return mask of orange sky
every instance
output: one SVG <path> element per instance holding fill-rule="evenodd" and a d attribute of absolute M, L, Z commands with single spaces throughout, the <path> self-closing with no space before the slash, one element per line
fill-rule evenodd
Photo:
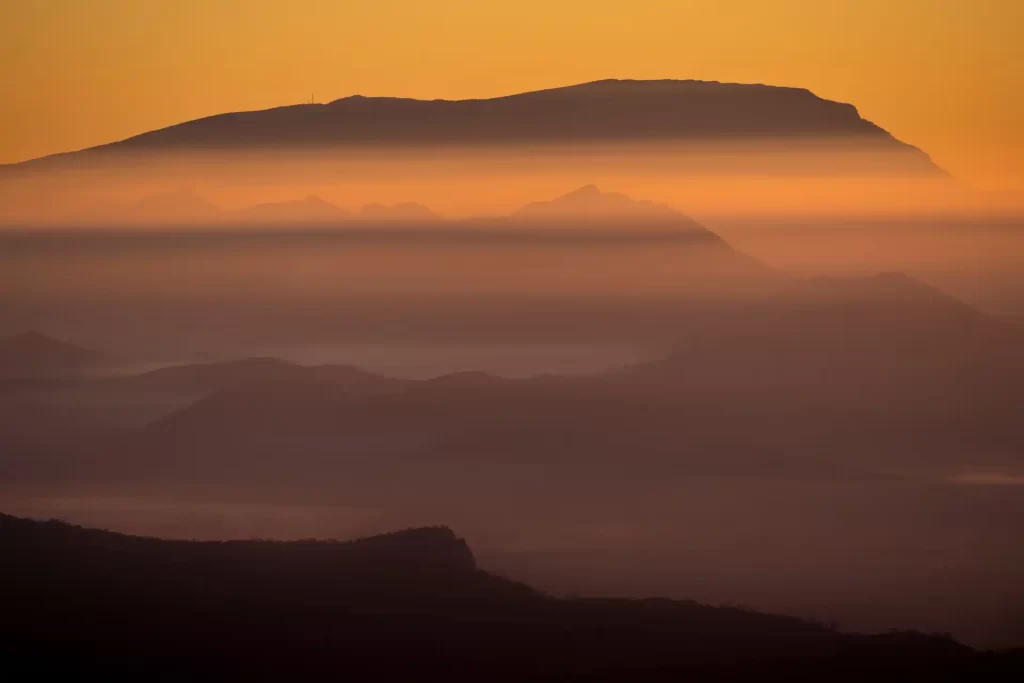
<path fill-rule="evenodd" d="M 103 143 L 203 115 L 300 102 L 314 93 L 320 102 L 352 94 L 450 98 L 483 97 L 607 78 L 690 78 L 802 86 L 828 98 L 854 103 L 864 115 L 906 141 L 926 149 L 938 163 L 969 182 L 986 189 L 1024 189 L 1024 39 L 1024 1 L 1015 0 L 514 0 L 10 0 L 0 3 L 0 163 Z"/>

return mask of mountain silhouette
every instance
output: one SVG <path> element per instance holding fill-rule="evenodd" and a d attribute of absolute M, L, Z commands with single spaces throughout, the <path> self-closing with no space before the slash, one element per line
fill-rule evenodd
<path fill-rule="evenodd" d="M 795 282 L 771 300 L 751 306 L 717 325 L 696 330 L 682 342 L 668 359 L 623 372 L 642 374 L 648 371 L 652 380 L 684 381 L 710 390 L 749 387 L 762 391 L 811 390 L 881 391 L 890 402 L 907 395 L 937 400 L 950 399 L 950 394 L 938 388 L 956 383 L 962 391 L 970 387 L 994 399 L 998 391 L 987 384 L 1002 376 L 1001 387 L 1024 389 L 1024 329 L 981 312 L 929 285 L 898 272 L 862 277 L 818 277 Z"/>
<path fill-rule="evenodd" d="M 586 185 L 552 200 L 533 202 L 525 205 L 513 213 L 513 217 L 534 218 L 569 218 L 599 220 L 609 220 L 626 218 L 671 219 L 685 219 L 686 217 L 665 205 L 649 201 L 635 200 L 622 193 L 604 192 L 593 185 Z M 703 227 L 693 222 L 694 229 Z"/>
<path fill-rule="evenodd" d="M 133 568 L 141 573 L 159 571 L 166 558 L 164 549 L 177 556 L 178 561 L 163 568 L 174 573 L 200 572 L 219 563 L 234 565 L 231 571 L 240 575 L 250 571 L 257 577 L 263 570 L 257 565 L 275 555 L 279 557 L 276 570 L 282 580 L 288 576 L 297 581 L 319 575 L 340 579 L 347 575 L 369 582 L 377 580 L 387 584 L 398 579 L 410 580 L 439 574 L 465 578 L 467 585 L 477 578 L 491 579 L 477 568 L 474 557 L 466 542 L 446 527 L 427 527 L 404 530 L 346 542 L 308 542 L 278 543 L 255 541 L 207 542 L 165 541 L 78 527 L 58 522 L 38 522 L 0 515 L 0 543 L 8 547 L 35 539 L 41 542 L 38 559 L 45 559 L 46 551 L 79 552 L 86 561 L 91 553 L 97 560 L 109 553 L 108 561 L 121 564 L 122 572 Z M 402 591 L 402 586 L 396 584 L 391 590 Z M 91 580 L 102 580 L 101 575 L 94 575 Z M 84 565 L 75 571 L 89 571 Z M 495 578 L 492 583 L 499 585 L 501 581 Z M 116 580 L 128 580 L 123 575 Z"/>
<path fill-rule="evenodd" d="M 947 637 L 904 632 L 875 635 L 846 634 L 802 619 L 673 600 L 557 599 L 478 569 L 467 544 L 445 527 L 412 529 L 348 542 L 314 541 L 166 541 L 0 515 L 0 551 L 18 560 L 0 566 L 0 597 L 5 607 L 0 629 L 7 666 L 31 663 L 35 672 L 102 672 L 104 678 L 133 676 L 158 666 L 158 678 L 202 675 L 306 678 L 333 674 L 442 676 L 447 680 L 564 680 L 586 673 L 586 680 L 622 680 L 651 675 L 762 681 L 767 674 L 791 680 L 860 679 L 869 672 L 977 675 L 999 666 L 1021 665 L 1012 655 L 983 655 Z"/>
<path fill-rule="evenodd" d="M 252 149 L 282 147 L 345 147 L 471 144 L 560 144 L 610 142 L 721 141 L 779 140 L 787 138 L 847 140 L 897 153 L 906 169 L 926 173 L 942 173 L 922 151 L 894 139 L 889 133 L 859 116 L 854 106 L 823 99 L 802 88 L 687 80 L 604 80 L 582 84 L 488 99 L 454 101 L 352 96 L 324 104 L 304 104 L 264 110 L 221 114 L 183 123 L 90 149 L 46 158 L 46 165 L 89 160 L 124 153 L 176 150 Z"/>
<path fill-rule="evenodd" d="M 353 459 L 381 472 L 412 463 L 460 463 L 621 463 L 622 453 L 630 453 L 630 463 L 662 463 L 673 472 L 831 477 L 868 475 L 873 469 L 927 462 L 946 465 L 962 457 L 955 444 L 973 443 L 973 465 L 1019 466 L 1018 446 L 1024 446 L 1024 431 L 1013 413 L 1024 397 L 1023 332 L 903 275 L 883 275 L 863 278 L 807 280 L 770 299 L 694 329 L 666 359 L 595 376 L 506 380 L 470 373 L 408 384 L 393 391 L 356 394 L 329 387 L 274 383 L 209 396 L 144 428 L 131 450 L 181 467 L 180 481 L 211 475 L 214 460 L 225 475 L 245 463 L 246 476 L 258 480 L 308 457 L 316 465 L 318 484 L 344 475 Z M 943 389 L 954 384 L 960 388 L 954 396 Z M 287 447 L 291 455 L 285 461 L 277 454 Z M 877 456 L 865 458 L 857 445 Z M 240 461 L 225 455 L 244 452 Z"/>
<path fill-rule="evenodd" d="M 271 223 L 280 224 L 317 222 L 321 223 L 334 222 L 347 218 L 351 215 L 349 211 L 330 203 L 315 195 L 311 195 L 301 200 L 263 203 L 247 207 L 237 212 L 232 218 L 249 223 Z"/>
<path fill-rule="evenodd" d="M 0 378 L 20 378 L 73 376 L 102 362 L 104 356 L 97 352 L 54 339 L 35 331 L 30 331 L 0 339 Z"/>
<path fill-rule="evenodd" d="M 82 386 L 82 401 L 112 385 L 130 389 L 140 405 L 149 391 L 188 393 L 190 403 L 169 406 L 141 428 L 125 431 L 113 441 L 60 436 L 63 423 L 11 393 L 3 421 L 10 440 L 46 457 L 8 460 L 6 475 L 11 482 L 37 477 L 62 479 L 88 462 L 83 481 L 151 482 L 167 495 L 187 494 L 199 483 L 236 495 L 369 495 L 372 490 L 394 502 L 459 496 L 463 488 L 486 488 L 491 474 L 511 465 L 544 466 L 547 485 L 571 487 L 581 464 L 594 471 L 593 480 L 639 467 L 657 470 L 662 478 L 700 475 L 831 480 L 872 477 L 878 473 L 930 469 L 1016 471 L 1024 448 L 1024 431 L 1015 410 L 1024 400 L 1024 331 L 902 274 L 851 278 L 814 278 L 793 282 L 762 301 L 707 314 L 687 330 L 664 359 L 592 376 L 506 379 L 479 373 L 460 373 L 422 381 L 384 378 L 346 366 L 303 367 L 269 359 L 166 368 L 139 376 Z M 66 440 L 80 440 L 77 447 L 61 450 Z M 382 504 L 370 494 L 367 505 Z"/>

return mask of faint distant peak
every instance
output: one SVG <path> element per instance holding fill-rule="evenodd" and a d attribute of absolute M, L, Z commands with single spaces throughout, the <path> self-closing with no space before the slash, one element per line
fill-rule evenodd
<path fill-rule="evenodd" d="M 72 353 L 87 355 L 95 354 L 95 352 L 64 341 L 61 341 L 35 330 L 29 330 L 0 339 L 0 348 L 7 349 L 52 349 Z"/>
<path fill-rule="evenodd" d="M 61 343 L 35 330 L 30 330 L 11 335 L 0 340 L 0 344 L 8 345 L 9 344 L 28 344 L 51 343 Z"/>
<path fill-rule="evenodd" d="M 311 194 L 298 201 L 303 204 L 319 206 L 328 206 L 336 208 L 339 208 L 315 194 Z"/>
<path fill-rule="evenodd" d="M 102 362 L 104 356 L 98 352 L 50 337 L 37 331 L 27 331 L 0 339 L 0 377 L 20 377 L 57 376 L 77 373 Z"/>
<path fill-rule="evenodd" d="M 242 220 L 261 222 L 267 221 L 284 223 L 291 222 L 326 221 L 335 221 L 350 216 L 349 212 L 317 195 L 311 194 L 302 199 L 260 203 L 245 208 L 236 213 L 235 218 Z"/>
<path fill-rule="evenodd" d="M 550 200 L 534 202 L 525 205 L 516 211 L 514 215 L 529 218 L 561 218 L 584 217 L 593 219 L 608 218 L 639 217 L 651 219 L 680 220 L 690 221 L 686 216 L 666 205 L 646 200 L 636 200 L 623 193 L 603 191 L 595 185 L 588 184 Z"/>
<path fill-rule="evenodd" d="M 562 196 L 557 199 L 570 200 L 578 200 L 595 199 L 606 196 L 615 195 L 619 193 L 604 193 L 595 184 L 587 184 Z"/>

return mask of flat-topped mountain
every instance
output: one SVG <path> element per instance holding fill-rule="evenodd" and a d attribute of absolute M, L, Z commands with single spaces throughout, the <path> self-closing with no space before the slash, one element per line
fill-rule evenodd
<path fill-rule="evenodd" d="M 439 575 L 460 576 L 468 583 L 484 576 L 466 542 L 445 526 L 416 528 L 344 542 L 324 541 L 280 543 L 252 540 L 205 542 L 162 540 L 78 527 L 56 521 L 36 522 L 0 514 L 0 547 L 22 556 L 23 564 L 15 576 L 31 567 L 38 571 L 68 572 L 93 583 L 94 590 L 107 581 L 114 590 L 117 584 L 171 574 L 198 579 L 205 572 L 235 575 L 240 596 L 248 581 L 297 582 L 319 578 L 339 581 L 349 579 L 384 585 L 394 583 L 390 590 L 400 591 L 404 583 Z M 189 594 L 201 594 L 205 589 L 197 579 L 196 584 L 181 583 L 178 588 Z M 68 567 L 55 566 L 61 556 L 68 560 Z M 215 589 L 222 592 L 228 584 Z"/>
<path fill-rule="evenodd" d="M 52 161 L 84 160 L 120 153 L 228 149 L 240 150 L 285 147 L 344 147 L 471 144 L 496 145 L 532 143 L 543 144 L 805 139 L 855 140 L 860 147 L 869 146 L 900 154 L 907 169 L 930 173 L 940 172 L 923 152 L 892 137 L 888 132 L 861 117 L 853 105 L 822 99 L 806 89 L 690 80 L 604 80 L 583 84 L 493 98 L 455 101 L 353 96 L 322 104 L 304 104 L 257 111 L 226 113 L 182 123 L 79 152 L 46 158 Z"/>

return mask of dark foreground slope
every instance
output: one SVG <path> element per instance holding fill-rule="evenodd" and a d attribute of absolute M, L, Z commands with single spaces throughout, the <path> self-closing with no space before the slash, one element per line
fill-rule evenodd
<path fill-rule="evenodd" d="M 350 542 L 183 542 L 134 537 L 66 525 L 0 516 L 0 547 L 6 560 L 0 570 L 0 599 L 5 607 L 0 618 L 5 663 L 39 673 L 58 671 L 171 678 L 183 675 L 309 678 L 318 674 L 447 676 L 449 680 L 550 679 L 625 680 L 694 675 L 719 679 L 835 676 L 855 678 L 871 671 L 898 673 L 990 674 L 1020 663 L 1011 657 L 978 653 L 945 637 L 900 632 L 877 636 L 850 635 L 798 619 L 668 600 L 561 600 L 479 571 L 467 546 L 447 528 L 414 529 Z"/>

